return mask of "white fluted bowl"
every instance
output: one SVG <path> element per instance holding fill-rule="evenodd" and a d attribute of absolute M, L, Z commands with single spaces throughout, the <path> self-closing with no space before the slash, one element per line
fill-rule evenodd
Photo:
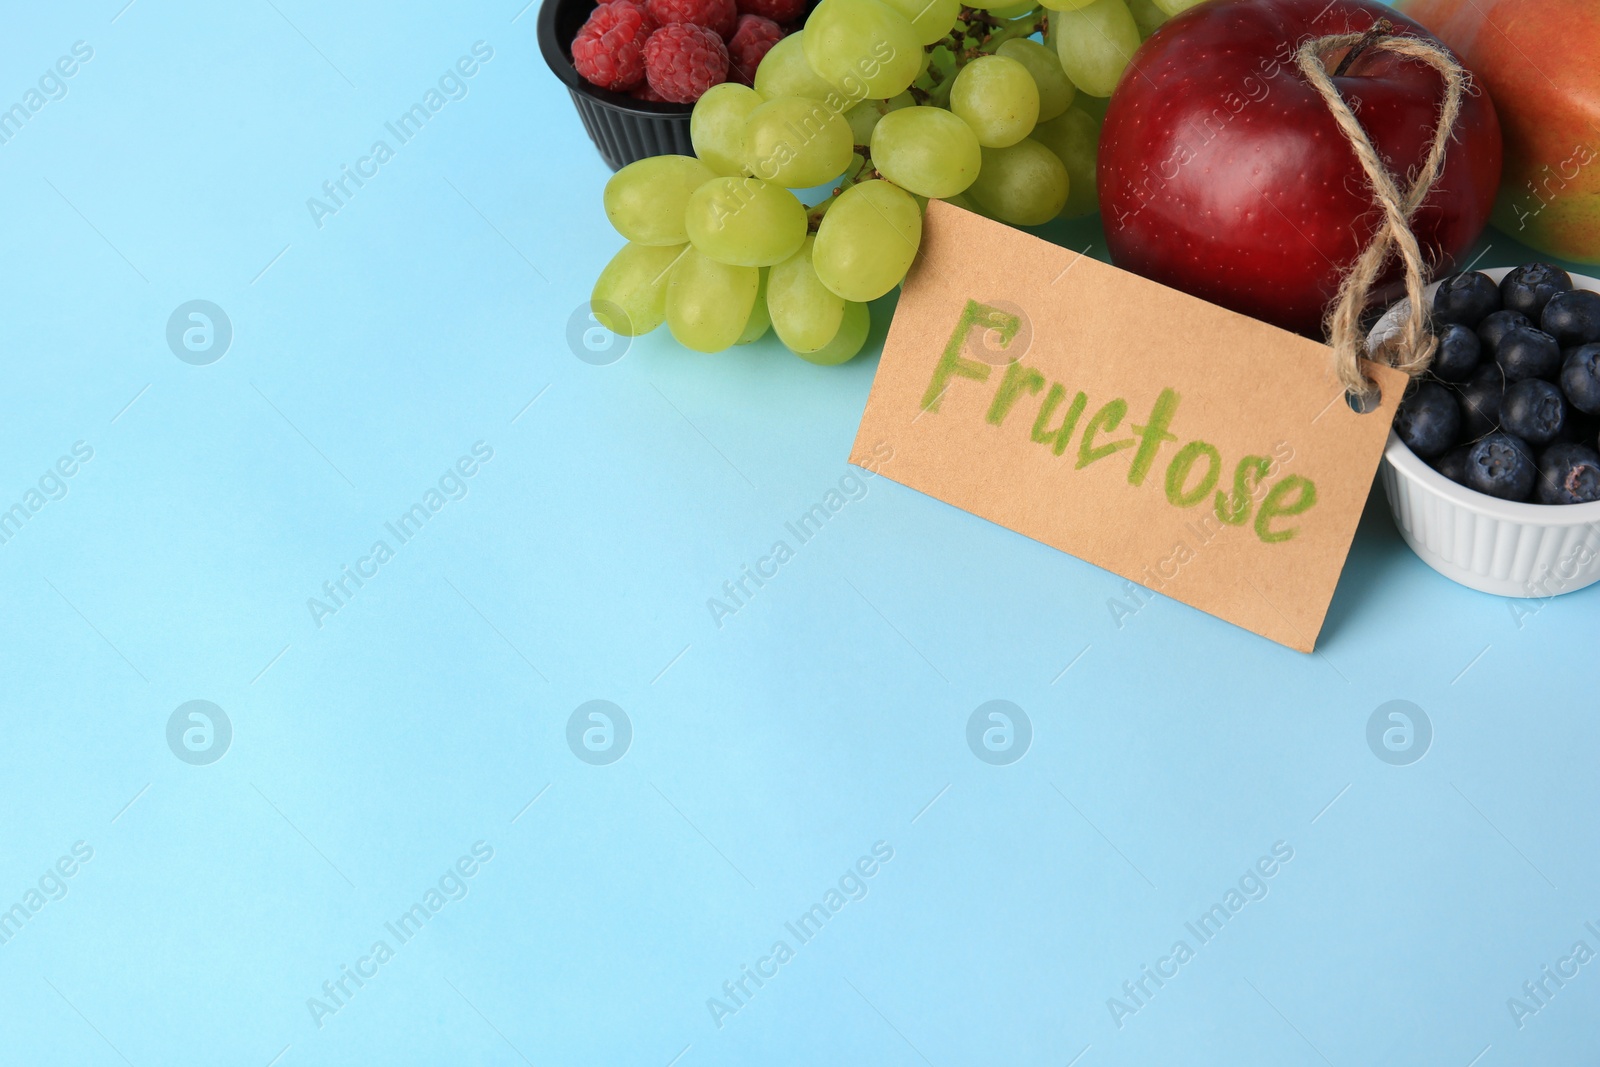
<path fill-rule="evenodd" d="M 1482 494 L 1451 481 L 1415 454 L 1391 431 L 1381 466 L 1381 477 L 1397 527 L 1408 544 L 1425 563 L 1451 580 L 1479 591 L 1507 597 L 1544 597 L 1579 590 L 1600 580 L 1600 502 L 1572 505 L 1546 505 L 1508 501 Z M 1398 328 L 1409 308 L 1404 300 L 1386 313 L 1369 335 L 1369 349 Z M 1575 286 L 1600 292 L 1600 280 L 1574 274 Z M 1495 268 L 1482 271 L 1498 282 L 1513 268 Z M 1430 303 L 1437 285 L 1426 290 Z"/>

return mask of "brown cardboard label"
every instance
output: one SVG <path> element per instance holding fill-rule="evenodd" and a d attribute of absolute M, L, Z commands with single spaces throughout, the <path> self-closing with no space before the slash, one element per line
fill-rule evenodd
<path fill-rule="evenodd" d="M 1378 410 L 1358 415 L 1345 403 L 1326 346 L 1155 283 L 938 201 L 929 204 L 920 254 L 904 286 L 851 456 L 856 465 L 874 464 L 873 443 L 890 444 L 895 460 L 881 474 L 1288 646 L 1311 652 L 1339 577 L 1406 381 L 1398 370 L 1367 365 L 1383 392 Z"/>

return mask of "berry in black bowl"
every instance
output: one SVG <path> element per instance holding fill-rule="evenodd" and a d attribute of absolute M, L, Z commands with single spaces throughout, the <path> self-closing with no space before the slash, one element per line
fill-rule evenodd
<path fill-rule="evenodd" d="M 1452 275 L 1441 281 L 1434 296 L 1432 313 L 1434 323 L 1439 326 L 1458 324 L 1474 328 L 1490 314 L 1502 308 L 1501 290 L 1487 275 L 1474 271 Z"/>
<path fill-rule="evenodd" d="M 646 156 L 665 154 L 693 155 L 689 127 L 691 106 L 631 95 L 630 89 L 613 90 L 593 84 L 577 71 L 572 54 L 573 43 L 598 7 L 590 0 L 544 0 L 539 13 L 538 35 L 541 51 L 552 72 L 565 84 L 585 128 L 605 163 L 615 170 Z M 631 57 L 626 70 L 615 80 L 619 83 L 632 81 L 632 92 L 639 92 L 644 42 L 638 42 L 638 56 Z"/>
<path fill-rule="evenodd" d="M 1600 342 L 1600 294 L 1582 289 L 1555 295 L 1545 307 L 1541 317 L 1541 327 L 1544 332 L 1554 337 L 1560 347 L 1565 348 Z"/>
<path fill-rule="evenodd" d="M 1535 263 L 1516 268 L 1506 275 L 1500 285 L 1503 307 L 1523 314 L 1536 321 L 1552 297 L 1558 293 L 1573 290 L 1573 283 L 1569 274 L 1560 268 L 1547 263 Z"/>
<path fill-rule="evenodd" d="M 690 126 L 693 99 L 723 80 L 749 82 L 765 53 L 784 34 L 784 27 L 767 17 L 741 16 L 737 0 L 579 0 L 542 0 L 537 29 L 540 50 L 551 71 L 565 84 L 585 128 L 605 163 L 614 170 L 645 157 L 659 155 L 694 155 Z M 744 5 L 782 18 L 786 26 L 797 25 L 813 5 L 810 0 L 771 0 Z"/>
<path fill-rule="evenodd" d="M 1568 505 L 1600 501 L 1600 452 L 1581 444 L 1556 444 L 1547 449 L 1540 458 L 1537 488 L 1537 501 L 1542 504 Z"/>
<path fill-rule="evenodd" d="M 1503 334 L 1496 353 L 1496 361 L 1508 381 L 1514 382 L 1530 378 L 1548 378 L 1557 373 L 1561 365 L 1561 347 L 1555 338 L 1541 330 L 1530 327 L 1514 327 Z"/>
<path fill-rule="evenodd" d="M 1504 433 L 1491 433 L 1472 446 L 1467 457 L 1466 485 L 1471 488 L 1491 496 L 1514 501 L 1527 501 L 1531 495 L 1537 475 L 1537 469 L 1529 446 L 1518 438 Z"/>
<path fill-rule="evenodd" d="M 1455 396 L 1438 382 L 1423 381 L 1415 385 L 1401 403 L 1393 424 L 1394 432 L 1418 455 L 1426 459 L 1442 455 L 1455 444 L 1460 430 L 1461 414 Z"/>
<path fill-rule="evenodd" d="M 1557 439 L 1564 432 L 1570 410 L 1560 389 L 1549 382 L 1539 379 L 1526 379 L 1512 385 L 1505 394 L 1502 405 L 1500 423 L 1504 431 L 1521 439 L 1532 446 L 1543 446 Z"/>

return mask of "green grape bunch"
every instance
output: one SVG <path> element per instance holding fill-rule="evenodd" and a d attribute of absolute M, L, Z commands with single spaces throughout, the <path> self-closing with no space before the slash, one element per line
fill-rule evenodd
<path fill-rule="evenodd" d="M 606 184 L 603 200 L 608 219 L 627 242 L 602 271 L 593 289 L 590 308 L 600 324 L 620 335 L 639 336 L 663 324 L 685 348 L 709 353 L 757 340 L 770 330 L 798 357 L 821 366 L 844 363 L 861 351 L 870 330 L 868 304 L 901 284 L 919 249 L 926 201 L 937 198 L 1010 225 L 1032 226 L 1096 211 L 1096 156 L 1103 105 L 1137 47 L 1163 20 L 1199 0 L 1048 0 L 973 8 L 954 0 L 820 0 L 800 30 L 779 40 L 760 62 L 751 87 L 733 81 L 714 86 L 697 100 L 690 121 L 695 156 L 646 157 L 621 169 Z"/>

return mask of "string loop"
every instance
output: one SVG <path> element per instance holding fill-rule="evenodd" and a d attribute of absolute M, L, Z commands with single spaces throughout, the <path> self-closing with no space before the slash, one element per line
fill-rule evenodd
<path fill-rule="evenodd" d="M 1383 224 L 1342 280 L 1338 295 L 1324 322 L 1339 379 L 1348 393 L 1364 404 L 1375 400 L 1378 391 L 1361 370 L 1360 360 L 1368 356 L 1360 319 L 1391 250 L 1397 250 L 1404 266 L 1405 284 L 1410 306 L 1406 322 L 1370 356 L 1416 377 L 1430 365 L 1439 344 L 1429 329 L 1427 307 L 1424 297 L 1428 268 L 1410 222 L 1440 177 L 1471 76 L 1444 47 L 1416 37 L 1392 35 L 1393 25 L 1382 19 L 1367 33 L 1330 35 L 1306 41 L 1296 55 L 1298 67 L 1324 101 L 1355 152 L 1383 214 Z M 1368 49 L 1386 51 L 1425 63 L 1439 70 L 1446 89 L 1429 154 L 1403 194 L 1324 65 L 1323 56 L 1341 49 L 1353 50 L 1339 70 L 1346 70 L 1355 52 Z"/>

